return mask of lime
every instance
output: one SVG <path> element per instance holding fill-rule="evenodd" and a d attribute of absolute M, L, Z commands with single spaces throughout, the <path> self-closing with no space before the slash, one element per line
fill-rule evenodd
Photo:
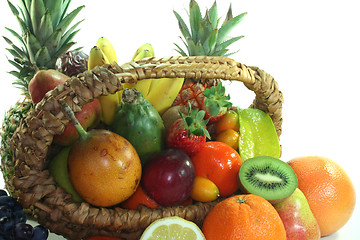
<path fill-rule="evenodd" d="M 172 217 L 166 217 L 155 221 L 148 226 L 143 233 L 140 240 L 170 240 L 175 240 L 179 239 L 184 240 L 206 240 L 202 232 L 198 226 L 194 223 L 179 217 L 174 216 Z"/>

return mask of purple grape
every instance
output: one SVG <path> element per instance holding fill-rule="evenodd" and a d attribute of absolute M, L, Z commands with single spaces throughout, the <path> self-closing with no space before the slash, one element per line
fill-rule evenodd
<path fill-rule="evenodd" d="M 7 206 L 5 205 L 1 206 L 0 207 L 0 218 L 5 217 L 11 217 L 12 213 L 11 209 Z"/>
<path fill-rule="evenodd" d="M 47 228 L 41 225 L 39 225 L 34 227 L 34 232 L 32 238 L 29 240 L 46 240 L 48 238 L 49 232 Z"/>
<path fill-rule="evenodd" d="M 6 191 L 2 189 L 0 189 L 0 197 L 3 196 L 7 196 L 8 195 Z"/>
<path fill-rule="evenodd" d="M 144 167 L 142 182 L 144 189 L 150 197 L 163 206 L 168 206 L 177 205 L 182 203 L 189 198 L 192 190 L 195 177 L 195 170 L 190 158 L 183 150 L 177 149 L 166 149 L 166 150 L 151 157 Z"/>
<path fill-rule="evenodd" d="M 3 233 L 4 236 L 8 236 L 11 230 L 14 225 L 14 222 L 12 218 L 10 217 L 3 217 L 1 218 L 0 219 L 0 232 Z"/>
<path fill-rule="evenodd" d="M 13 212 L 12 216 L 14 220 L 15 224 L 18 223 L 26 223 L 27 219 L 27 217 L 24 211 L 20 210 L 19 210 L 15 212 Z"/>
<path fill-rule="evenodd" d="M 0 199 L 0 206 L 7 206 L 11 208 L 12 210 L 13 211 L 22 210 L 22 208 L 18 202 L 17 203 L 16 199 L 10 196 L 1 196 Z"/>
<path fill-rule="evenodd" d="M 30 224 L 22 223 L 17 223 L 13 229 L 13 234 L 14 240 L 26 240 L 30 239 L 33 235 L 34 231 L 34 229 Z"/>

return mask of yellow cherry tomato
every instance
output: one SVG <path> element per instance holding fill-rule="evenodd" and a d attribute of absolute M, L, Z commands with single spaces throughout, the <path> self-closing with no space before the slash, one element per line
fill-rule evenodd
<path fill-rule="evenodd" d="M 210 180 L 206 178 L 200 176 L 196 176 L 195 179 L 193 189 L 191 194 L 191 198 L 194 200 L 202 202 L 208 202 L 216 200 L 219 196 L 219 190 L 217 186 Z"/>
<path fill-rule="evenodd" d="M 239 117 L 237 112 L 232 110 L 228 110 L 224 116 L 216 122 L 215 126 L 215 130 L 218 135 L 221 131 L 222 132 L 227 129 L 232 129 L 238 132 L 239 128 Z"/>
<path fill-rule="evenodd" d="M 216 141 L 219 141 L 224 143 L 230 146 L 234 149 L 237 150 L 239 145 L 239 133 L 236 131 L 232 129 L 227 129 L 219 133 L 216 137 Z"/>

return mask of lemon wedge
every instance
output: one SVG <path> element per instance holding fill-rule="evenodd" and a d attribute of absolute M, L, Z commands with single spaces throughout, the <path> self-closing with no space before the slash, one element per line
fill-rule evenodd
<path fill-rule="evenodd" d="M 179 240 L 206 240 L 202 232 L 198 226 L 194 223 L 179 217 L 173 216 L 175 217 L 166 217 L 155 221 L 148 226 L 143 233 L 140 240 Z"/>

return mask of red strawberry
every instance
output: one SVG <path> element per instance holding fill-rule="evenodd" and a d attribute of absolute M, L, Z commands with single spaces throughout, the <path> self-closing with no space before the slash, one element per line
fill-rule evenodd
<path fill-rule="evenodd" d="M 229 95 L 225 96 L 225 88 L 222 84 L 221 81 L 217 86 L 213 86 L 210 88 L 205 89 L 204 92 L 205 99 L 202 104 L 201 109 L 205 111 L 205 119 L 209 119 L 210 124 L 211 123 L 215 122 L 225 115 L 226 111 L 227 113 L 227 108 L 232 106 L 232 103 L 227 100 L 231 100 Z"/>
<path fill-rule="evenodd" d="M 186 152 L 189 156 L 193 155 L 199 151 L 204 145 L 206 141 L 206 137 L 210 138 L 209 134 L 206 128 L 206 124 L 208 123 L 208 120 L 204 120 L 205 112 L 201 110 L 196 109 L 191 112 L 191 107 L 189 103 L 189 116 L 184 117 L 180 112 L 181 118 L 174 122 L 170 127 L 167 133 L 166 140 L 166 144 L 168 148 L 179 148 Z"/>

